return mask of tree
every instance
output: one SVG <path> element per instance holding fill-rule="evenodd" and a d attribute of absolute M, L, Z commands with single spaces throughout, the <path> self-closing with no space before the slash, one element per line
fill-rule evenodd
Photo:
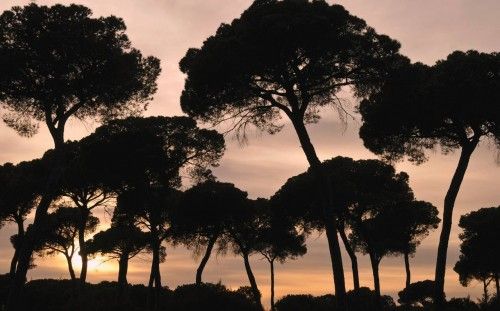
<path fill-rule="evenodd" d="M 399 160 L 406 156 L 412 161 L 418 164 L 427 160 L 425 150 L 439 146 L 445 154 L 460 149 L 460 158 L 444 200 L 443 223 L 437 255 L 435 279 L 436 285 L 435 301 L 442 309 L 444 301 L 444 285 L 447 250 L 452 223 L 453 208 L 471 156 L 481 140 L 491 139 L 496 147 L 500 146 L 500 115 L 498 110 L 500 78 L 500 54 L 496 53 L 487 54 L 474 51 L 463 52 L 457 51 L 449 55 L 446 60 L 441 60 L 431 67 L 420 64 L 406 64 L 394 72 L 382 88 L 360 104 L 359 109 L 363 119 L 360 135 L 366 147 L 375 153 L 389 160 Z"/>
<path fill-rule="evenodd" d="M 405 172 L 396 173 L 394 167 L 377 160 L 355 160 L 343 157 L 337 157 L 323 162 L 322 167 L 323 173 L 328 176 L 330 182 L 328 186 L 334 198 L 332 207 L 338 216 L 340 233 L 352 261 L 353 275 L 355 290 L 359 289 L 359 281 L 357 265 L 356 250 L 369 254 L 373 272 L 375 292 L 380 298 L 380 286 L 378 268 L 381 258 L 386 255 L 402 253 L 404 248 L 413 249 L 407 244 L 415 242 L 415 248 L 418 241 L 426 235 L 425 224 L 421 224 L 419 219 L 414 219 L 416 224 L 407 221 L 399 223 L 395 220 L 397 215 L 412 220 L 413 216 L 404 214 L 411 211 L 407 207 L 429 209 L 430 215 L 423 213 L 434 221 L 435 212 L 428 203 L 415 201 L 413 193 L 408 183 L 409 176 Z M 321 194 L 322 188 L 317 187 L 312 172 L 308 171 L 297 176 L 290 178 L 271 199 L 275 205 L 279 206 L 307 231 L 314 229 L 321 230 L 325 228 L 324 220 L 321 216 Z M 347 227 L 351 231 L 347 237 Z"/>
<path fill-rule="evenodd" d="M 463 286 L 467 286 L 474 279 L 480 280 L 483 284 L 484 297 L 484 301 L 488 303 L 488 293 L 487 288 L 489 283 L 494 280 L 496 287 L 496 294 L 498 298 L 500 293 L 499 286 L 500 265 L 499 261 L 500 249 L 498 242 L 500 238 L 500 234 L 498 229 L 500 225 L 500 207 L 492 207 L 490 208 L 483 208 L 465 215 L 461 216 L 459 224 L 463 231 L 459 236 L 461 241 L 459 261 L 455 265 L 454 269 L 459 275 L 460 282 Z"/>
<path fill-rule="evenodd" d="M 187 190 L 183 193 L 179 204 L 173 207 L 170 217 L 172 226 L 172 233 L 174 242 L 183 244 L 190 248 L 194 248 L 195 252 L 201 252 L 203 248 L 207 248 L 196 272 L 196 284 L 201 284 L 203 271 L 209 259 L 214 246 L 218 245 L 219 251 L 225 251 L 227 244 L 226 226 L 232 214 L 241 206 L 245 204 L 247 193 L 235 187 L 233 184 L 214 181 L 208 181 L 197 185 Z"/>
<path fill-rule="evenodd" d="M 22 245 L 25 234 L 25 221 L 27 217 L 37 204 L 43 187 L 43 177 L 45 169 L 40 160 L 34 160 L 27 162 L 22 162 L 16 165 L 9 163 L 0 166 L 0 183 L 2 186 L 0 189 L 0 227 L 6 222 L 14 222 L 17 226 L 17 233 L 10 238 L 15 250 L 11 261 L 9 273 L 10 277 L 14 277 L 18 261 L 19 252 Z"/>
<path fill-rule="evenodd" d="M 274 265 L 276 261 L 282 264 L 289 259 L 294 259 L 305 254 L 307 250 L 305 243 L 305 233 L 299 234 L 293 223 L 288 222 L 286 217 L 277 213 L 276 209 L 272 209 L 268 207 L 264 215 L 260 228 L 258 228 L 259 233 L 257 249 L 264 257 L 270 265 L 271 286 L 271 296 L 270 300 L 271 306 L 271 310 L 275 311 L 275 296 L 274 292 L 275 284 L 275 278 Z"/>
<path fill-rule="evenodd" d="M 412 201 L 408 202 L 401 202 L 396 205 L 387 207 L 382 211 L 385 222 L 386 228 L 390 228 L 389 234 L 393 234 L 391 241 L 393 252 L 400 253 L 403 255 L 405 263 L 406 279 L 406 286 L 411 285 L 411 274 L 409 257 L 415 253 L 418 246 L 425 237 L 427 237 L 430 231 L 437 228 L 440 220 L 437 216 L 438 212 L 437 208 L 428 202 L 422 201 Z"/>
<path fill-rule="evenodd" d="M 99 163 L 99 169 L 105 177 L 104 183 L 118 194 L 118 203 L 123 212 L 134 216 L 138 226 L 150 233 L 150 246 L 153 256 L 149 286 L 153 296 L 153 285 L 156 298 L 151 298 L 151 302 L 156 302 L 161 289 L 160 263 L 165 254 L 162 243 L 170 237 L 169 228 L 171 224 L 169 216 L 170 211 L 176 203 L 179 194 L 177 190 L 181 184 L 181 174 L 186 172 L 192 177 L 205 176 L 210 167 L 217 165 L 225 150 L 224 137 L 215 131 L 198 128 L 195 121 L 187 117 L 150 117 L 146 118 L 130 117 L 125 119 L 111 121 L 100 127 L 91 135 L 81 141 L 89 151 L 91 163 Z"/>
<path fill-rule="evenodd" d="M 337 94 L 344 86 L 352 88 L 357 96 L 367 95 L 378 86 L 384 75 L 387 67 L 401 58 L 398 53 L 399 43 L 386 36 L 378 34 L 361 19 L 349 14 L 342 6 L 328 4 L 324 1 L 255 1 L 240 17 L 228 24 L 222 24 L 214 36 L 209 37 L 200 49 L 190 49 L 180 63 L 180 69 L 188 75 L 181 98 L 181 107 L 187 114 L 205 122 L 216 124 L 232 119 L 238 137 L 245 139 L 245 130 L 252 125 L 271 134 L 278 132 L 283 126 L 279 121 L 283 115 L 289 119 L 294 127 L 310 167 L 317 172 L 318 184 L 328 184 L 319 170 L 321 164 L 305 126 L 318 121 L 322 107 L 330 106 L 338 109 L 341 116 L 345 118 L 345 110 Z M 326 230 L 334 274 L 335 290 L 341 304 L 345 301 L 345 288 L 340 250 L 336 234 L 337 229 L 335 221 L 328 221 Z M 329 220 L 335 217 L 329 209 L 330 197 L 325 189 L 323 203 L 324 217 Z"/>
<path fill-rule="evenodd" d="M 72 259 L 76 249 L 75 241 L 78 234 L 78 226 L 80 217 L 78 209 L 61 206 L 56 209 L 56 211 L 48 215 L 48 224 L 45 228 L 44 234 L 39 240 L 39 244 L 37 248 L 38 252 L 41 256 L 50 255 L 63 254 L 67 262 L 71 280 L 76 280 L 76 278 L 72 263 Z M 99 219 L 91 216 L 88 219 L 86 226 L 86 233 L 92 233 L 96 228 L 99 222 Z"/>
<path fill-rule="evenodd" d="M 434 281 L 430 280 L 426 280 L 422 281 L 419 281 L 406 286 L 406 288 L 399 292 L 398 295 L 399 297 L 398 302 L 405 305 L 420 305 L 425 307 L 430 305 L 433 303 L 434 289 Z"/>
<path fill-rule="evenodd" d="M 261 301 L 261 294 L 251 267 L 249 259 L 251 255 L 259 251 L 259 233 L 257 229 L 261 226 L 263 213 L 264 210 L 268 204 L 266 199 L 260 198 L 256 200 L 246 199 L 242 205 L 235 207 L 235 211 L 230 216 L 227 222 L 226 231 L 230 241 L 233 253 L 240 255 L 243 259 L 246 272 L 248 277 L 253 298 L 256 305 L 260 310 L 264 310 Z"/>
<path fill-rule="evenodd" d="M 98 253 L 109 258 L 118 260 L 119 265 L 118 278 L 119 287 L 122 289 L 127 285 L 128 262 L 146 248 L 149 242 L 149 236 L 131 223 L 123 223 L 113 222 L 110 228 L 104 231 L 101 231 L 94 235 L 91 240 L 86 241 L 89 255 L 94 255 Z"/>
<path fill-rule="evenodd" d="M 80 142 L 71 141 L 65 143 L 65 154 L 67 159 L 63 168 L 58 188 L 60 188 L 58 200 L 70 201 L 65 204 L 71 204 L 80 211 L 80 218 L 78 228 L 78 234 L 79 254 L 81 258 L 82 264 L 79 281 L 83 284 L 86 282 L 88 259 L 86 248 L 86 230 L 85 226 L 88 222 L 88 218 L 92 216 L 92 211 L 99 207 L 104 207 L 114 196 L 114 192 L 106 182 L 107 177 L 103 175 L 101 164 L 91 162 L 96 160 L 94 156 L 89 154 L 94 151 L 85 144 Z M 54 165 L 57 159 L 55 150 L 48 150 L 42 159 L 49 167 Z"/>
<path fill-rule="evenodd" d="M 125 32 L 126 27 L 122 20 L 114 16 L 93 18 L 91 10 L 83 6 L 75 5 L 66 6 L 58 5 L 49 7 L 31 4 L 24 7 L 15 7 L 0 14 L 0 63 L 8 63 L 0 78 L 0 102 L 5 112 L 4 119 L 8 125 L 24 136 L 30 136 L 36 132 L 39 122 L 45 123 L 53 139 L 60 161 L 50 172 L 43 195 L 37 208 L 33 226 L 33 236 L 28 237 L 19 258 L 19 262 L 7 309 L 13 309 L 25 278 L 36 237 L 42 229 L 64 162 L 64 132 L 66 123 L 70 118 L 100 120 L 141 112 L 156 90 L 156 80 L 160 71 L 159 60 L 153 57 L 143 57 L 139 51 L 133 48 Z"/>

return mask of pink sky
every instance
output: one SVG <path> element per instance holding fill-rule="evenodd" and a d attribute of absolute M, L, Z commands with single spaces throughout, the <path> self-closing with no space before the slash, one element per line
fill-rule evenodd
<path fill-rule="evenodd" d="M 37 4 L 76 3 L 90 7 L 96 16 L 112 14 L 123 18 L 128 26 L 128 34 L 134 46 L 147 55 L 153 55 L 161 59 L 163 72 L 158 82 L 159 89 L 146 115 L 177 115 L 182 113 L 179 106 L 179 97 L 183 87 L 184 77 L 178 69 L 178 62 L 189 47 L 199 47 L 205 38 L 213 34 L 221 22 L 229 22 L 249 6 L 252 0 L 108 0 L 46 1 L 38 0 Z M 342 4 L 353 14 L 363 18 L 380 33 L 388 34 L 402 43 L 402 52 L 413 60 L 431 64 L 455 50 L 475 49 L 486 52 L 500 51 L 500 18 L 500 2 L 495 0 L 475 2 L 465 0 L 419 1 L 374 0 L 335 1 Z M 307 165 L 299 144 L 290 127 L 286 127 L 281 133 L 273 136 L 256 133 L 250 133 L 249 145 L 241 145 L 231 137 L 227 138 L 228 149 L 220 167 L 214 171 L 221 181 L 232 182 L 249 193 L 251 197 L 269 197 L 289 178 L 305 170 Z M 498 153 L 491 144 L 483 143 L 474 155 L 457 201 L 453 229 L 450 241 L 446 290 L 449 296 L 477 296 L 482 288 L 475 282 L 467 288 L 462 288 L 452 267 L 458 256 L 458 230 L 456 224 L 460 215 L 482 207 L 495 206 L 500 203 Z M 321 237 L 314 237 L 308 242 L 309 253 L 303 258 L 279 267 L 277 271 L 277 297 L 291 293 L 323 294 L 332 292 L 331 272 L 325 240 Z M 325 159 L 340 155 L 352 157 L 356 159 L 375 157 L 362 144 L 358 136 L 359 121 L 350 121 L 345 131 L 333 111 L 325 110 L 323 119 L 316 125 L 310 126 L 311 136 L 321 158 Z M 418 199 L 433 202 L 441 211 L 443 198 L 457 161 L 457 154 L 442 156 L 437 149 L 431 156 L 431 160 L 420 166 L 403 163 L 397 165 L 397 169 L 407 171 Z M 43 130 L 31 139 L 21 138 L 12 130 L 0 124 L 0 162 L 17 162 L 41 156 L 52 144 L 47 131 Z M 184 248 L 168 248 L 168 259 L 162 266 L 163 281 L 172 289 L 180 284 L 193 282 L 197 262 Z M 206 281 L 221 281 L 233 289 L 248 284 L 241 259 L 228 256 L 211 259 L 204 276 Z M 433 277 L 438 230 L 423 242 L 412 262 L 413 281 Z M 387 258 L 382 261 L 381 272 L 382 292 L 393 295 L 404 286 L 404 268 L 402 258 Z M 64 279 L 68 275 L 63 261 L 56 258 L 37 260 L 38 268 L 29 272 L 29 278 L 51 277 Z M 116 278 L 117 267 L 114 263 L 94 261 L 89 272 L 90 282 Z M 7 227 L 0 231 L 0 273 L 6 272 L 12 251 L 8 240 L 13 228 Z M 129 274 L 129 282 L 145 282 L 148 276 L 149 258 L 145 256 L 133 261 Z M 266 303 L 268 298 L 268 266 L 256 255 L 252 263 Z M 73 121 L 67 126 L 67 139 L 77 139 L 91 133 L 98 124 Z M 367 258 L 361 260 L 361 283 L 365 286 L 373 286 Z M 1 0 L 0 7 L 2 11 L 16 5 L 25 5 L 30 1 L 12 0 Z M 347 285 L 352 286 L 348 258 L 344 253 Z M 348 97 L 351 107 L 356 106 L 356 101 Z"/>

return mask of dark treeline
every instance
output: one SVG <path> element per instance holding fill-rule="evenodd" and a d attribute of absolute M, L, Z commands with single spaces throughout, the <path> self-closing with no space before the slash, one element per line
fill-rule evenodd
<path fill-rule="evenodd" d="M 10 238 L 14 251 L 8 273 L 1 277 L 0 302 L 1 310 L 102 310 L 264 310 L 261 293 L 251 266 L 250 257 L 264 258 L 269 265 L 270 310 L 493 310 L 498 307 L 500 260 L 500 207 L 484 208 L 461 217 L 460 257 L 454 268 L 465 287 L 473 280 L 483 283 L 483 296 L 479 305 L 467 298 L 446 299 L 444 288 L 447 253 L 454 207 L 471 156 L 481 141 L 489 141 L 494 148 L 500 147 L 500 54 L 456 51 L 431 66 L 412 62 L 400 52 L 400 42 L 379 33 L 339 5 L 331 5 L 321 0 L 257 0 L 233 22 L 223 25 L 198 48 L 189 49 L 179 65 L 187 80 L 179 103 L 186 116 L 141 117 L 156 91 L 161 61 L 132 47 L 123 20 L 115 16 L 95 18 L 89 8 L 78 5 L 46 7 L 33 4 L 4 11 L 0 16 L 0 100 L 4 122 L 22 136 L 32 137 L 43 123 L 49 131 L 55 146 L 39 159 L 0 166 L 0 224 L 15 223 L 18 232 Z M 246 140 L 250 126 L 272 135 L 284 128 L 283 117 L 293 126 L 309 166 L 305 172 L 289 179 L 271 198 L 249 198 L 247 192 L 215 177 L 212 172 L 225 154 L 225 142 L 222 134 L 198 124 L 216 126 L 228 124 L 239 140 Z M 419 165 L 427 160 L 429 150 L 439 147 L 444 154 L 459 150 L 460 158 L 444 200 L 434 280 L 411 281 L 411 258 L 424 238 L 441 223 L 437 207 L 418 199 L 411 189 L 407 172 L 397 172 L 392 164 L 405 158 Z M 363 119 L 360 134 L 365 146 L 382 160 L 355 160 L 341 156 L 321 162 L 306 126 L 319 121 L 324 107 L 334 107 L 343 121 L 352 116 L 338 94 L 348 88 L 360 103 L 356 110 Z M 307 252 L 307 238 L 312 234 L 324 232 L 328 243 L 334 293 L 326 296 L 288 295 L 275 302 L 275 265 L 299 258 Z M 193 284 L 180 286 L 172 291 L 164 286 L 159 266 L 168 260 L 168 248 L 180 244 L 202 257 L 197 269 L 193 269 Z M 249 285 L 232 292 L 220 284 L 203 283 L 203 272 L 213 253 L 229 253 L 239 256 Z M 398 305 L 384 293 L 379 274 L 380 263 L 387 256 L 400 256 L 405 269 L 405 286 L 399 294 Z M 36 267 L 36 257 L 60 254 L 67 259 L 69 281 L 41 280 L 26 282 L 27 271 Z M 117 261 L 119 271 L 115 283 L 87 284 L 88 261 L 98 255 Z M 142 253 L 151 257 L 148 286 L 127 284 L 128 261 Z M 102 124 L 92 134 L 75 142 L 64 139 L 68 121 L 74 119 Z M 373 274 L 373 290 L 360 286 L 358 258 L 367 254 Z M 341 247 L 345 249 L 350 259 L 354 289 L 346 289 Z M 110 228 L 97 232 L 99 220 L 94 213 L 103 208 L 112 215 Z M 81 256 L 82 268 L 77 274 L 71 262 L 75 256 Z M 34 221 L 27 226 L 26 218 L 33 213 Z"/>

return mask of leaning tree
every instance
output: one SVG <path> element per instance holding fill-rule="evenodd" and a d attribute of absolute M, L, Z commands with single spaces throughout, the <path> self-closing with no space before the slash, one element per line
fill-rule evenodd
<path fill-rule="evenodd" d="M 14 253 L 11 261 L 9 273 L 10 277 L 14 277 L 18 261 L 19 252 L 23 242 L 26 232 L 25 223 L 26 219 L 38 202 L 43 188 L 43 177 L 46 171 L 46 168 L 39 159 L 26 162 L 22 162 L 16 165 L 9 163 L 0 166 L 0 227 L 6 222 L 11 222 L 16 224 L 17 228 L 17 233 L 11 237 L 11 241 L 14 247 Z"/>
<path fill-rule="evenodd" d="M 226 227 L 231 216 L 239 207 L 244 205 L 247 197 L 247 193 L 237 188 L 233 184 L 209 180 L 194 186 L 183 193 L 177 205 L 171 210 L 170 214 L 172 237 L 174 243 L 181 243 L 192 249 L 197 253 L 201 252 L 205 248 L 204 254 L 196 271 L 196 284 L 201 284 L 203 271 L 211 255 L 213 248 L 217 246 L 219 251 L 225 251 L 227 248 L 227 242 Z"/>
<path fill-rule="evenodd" d="M 425 151 L 440 146 L 444 154 L 460 149 L 459 161 L 444 200 L 443 221 L 437 256 L 435 276 L 435 303 L 441 306 L 444 302 L 444 285 L 448 244 L 452 224 L 453 208 L 471 157 L 481 140 L 491 140 L 495 148 L 500 147 L 500 53 L 485 54 L 474 51 L 463 52 L 457 51 L 449 55 L 446 60 L 441 60 L 431 67 L 420 64 L 407 64 L 394 71 L 383 87 L 367 99 L 361 102 L 359 109 L 363 119 L 360 135 L 368 149 L 388 160 L 399 160 L 405 157 L 418 164 L 427 160 Z"/>
<path fill-rule="evenodd" d="M 256 0 L 240 17 L 227 24 L 222 24 L 214 35 L 208 38 L 199 49 L 189 49 L 180 63 L 180 68 L 187 76 L 180 103 L 183 111 L 199 120 L 213 124 L 232 122 L 231 129 L 236 130 L 237 136 L 244 139 L 246 130 L 250 125 L 272 134 L 281 130 L 283 125 L 280 121 L 283 116 L 291 122 L 296 132 L 309 164 L 317 173 L 318 181 L 325 178 L 318 170 L 320 162 L 305 125 L 319 121 L 322 107 L 333 107 L 339 110 L 341 116 L 346 116 L 344 106 L 338 96 L 343 87 L 350 87 L 355 95 L 360 97 L 369 94 L 377 87 L 384 76 L 387 68 L 402 58 L 398 53 L 399 43 L 384 35 L 379 35 L 361 19 L 350 14 L 341 5 L 329 5 L 326 1 Z M 335 290 L 340 303 L 344 303 L 345 287 L 342 263 L 335 222 L 329 220 L 326 230 L 334 274 Z M 333 219 L 334 215 L 329 208 L 330 197 L 326 188 L 323 197 L 324 218 Z"/>
<path fill-rule="evenodd" d="M 94 18 L 90 9 L 79 5 L 55 5 L 50 7 L 31 4 L 24 7 L 15 7 L 0 14 L 0 64 L 9 64 L 3 68 L 0 77 L 0 103 L 4 111 L 3 118 L 6 124 L 25 136 L 33 135 L 38 128 L 38 123 L 45 123 L 51 135 L 60 160 L 48 175 L 45 190 L 36 211 L 32 236 L 27 237 L 19 257 L 19 262 L 7 309 L 14 309 L 23 285 L 36 238 L 43 224 L 64 164 L 64 138 L 65 126 L 70 118 L 99 121 L 119 116 L 142 112 L 156 89 L 156 80 L 160 71 L 159 60 L 153 57 L 143 57 L 139 51 L 131 47 L 131 43 L 125 33 L 126 28 L 123 20 L 114 16 Z"/>
<path fill-rule="evenodd" d="M 454 269 L 459 275 L 460 284 L 467 287 L 474 278 L 483 282 L 484 300 L 488 302 L 488 293 L 487 289 L 489 282 L 494 281 L 496 288 L 496 295 L 498 300 L 500 292 L 499 275 L 500 277 L 500 248 L 499 244 L 500 238 L 500 207 L 492 207 L 490 208 L 483 208 L 465 215 L 461 216 L 459 224 L 463 231 L 459 236 L 461 241 L 460 250 L 460 256 L 458 261 L 455 265 Z"/>

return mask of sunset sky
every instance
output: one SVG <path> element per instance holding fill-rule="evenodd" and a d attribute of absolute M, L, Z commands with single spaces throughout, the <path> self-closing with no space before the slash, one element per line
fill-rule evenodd
<path fill-rule="evenodd" d="M 181 115 L 179 98 L 185 78 L 178 68 L 178 63 L 189 47 L 200 47 L 205 38 L 213 34 L 221 23 L 229 23 L 251 4 L 252 0 L 103 0 L 53 1 L 37 0 L 38 5 L 75 2 L 92 8 L 95 16 L 115 15 L 123 18 L 128 28 L 127 32 L 134 47 L 140 49 L 144 55 L 154 55 L 162 60 L 162 73 L 158 82 L 159 90 L 145 115 Z M 344 5 L 351 13 L 364 19 L 380 33 L 384 33 L 401 42 L 402 52 L 413 60 L 429 64 L 446 57 L 451 51 L 474 49 L 485 52 L 500 51 L 500 0 L 440 0 L 403 1 L 399 0 L 353 0 L 349 1 L 328 1 Z M 230 182 L 249 193 L 250 197 L 269 197 L 289 178 L 307 169 L 306 159 L 290 126 L 285 126 L 284 131 L 272 136 L 256 132 L 250 133 L 248 144 L 242 145 L 231 136 L 227 137 L 227 152 L 215 173 L 219 180 Z M 483 207 L 498 206 L 500 202 L 499 154 L 491 143 L 483 142 L 473 156 L 456 204 L 453 230 L 450 241 L 446 287 L 447 296 L 478 296 L 483 285 L 473 282 L 467 289 L 458 284 L 458 276 L 452 269 L 458 257 L 458 220 L 461 215 Z M 326 241 L 323 236 L 314 235 L 308 242 L 308 254 L 302 258 L 277 267 L 276 284 L 277 297 L 290 293 L 326 294 L 332 292 L 333 285 Z M 359 120 L 350 120 L 346 127 L 339 121 L 334 110 L 325 110 L 319 124 L 308 127 L 321 160 L 340 155 L 359 159 L 376 157 L 363 146 L 358 136 Z M 397 170 L 409 172 L 411 185 L 418 199 L 432 202 L 441 212 L 443 199 L 457 161 L 457 154 L 442 155 L 438 149 L 430 153 L 430 161 L 418 166 L 403 162 L 397 164 Z M 23 138 L 1 123 L 0 128 L 0 163 L 27 160 L 39 157 L 53 145 L 45 128 L 32 138 Z M 161 265 L 162 281 L 171 288 L 194 281 L 197 260 L 186 249 L 167 246 L 167 261 Z M 230 255 L 211 258 L 204 275 L 204 281 L 220 282 L 233 289 L 248 284 L 242 259 Z M 411 261 L 413 281 L 433 278 L 439 229 L 424 241 Z M 395 296 L 404 286 L 404 263 L 401 257 L 383 259 L 381 266 L 382 292 Z M 68 278 L 65 261 L 61 258 L 36 259 L 37 268 L 29 271 L 28 278 Z M 90 282 L 117 279 L 117 263 L 100 258 L 90 262 L 89 277 Z M 8 239 L 15 231 L 11 225 L 0 230 L 0 273 L 7 272 L 13 250 Z M 146 282 L 149 275 L 150 260 L 147 254 L 133 260 L 127 279 L 134 283 Z M 252 262 L 259 286 L 263 294 L 263 300 L 267 305 L 269 293 L 269 276 L 267 262 L 256 255 Z M 67 139 L 78 139 L 91 133 L 99 125 L 90 122 L 71 121 L 67 126 Z M 360 255 L 360 276 L 362 286 L 373 286 L 368 259 Z M 31 2 L 18 0 L 0 0 L 0 11 Z M 344 253 L 344 265 L 348 287 L 352 288 L 349 257 Z M 98 210 L 95 215 L 101 217 L 103 228 L 109 224 L 109 216 Z M 356 100 L 345 96 L 353 110 L 357 104 Z M 78 270 L 79 265 L 76 257 L 75 263 Z"/>

